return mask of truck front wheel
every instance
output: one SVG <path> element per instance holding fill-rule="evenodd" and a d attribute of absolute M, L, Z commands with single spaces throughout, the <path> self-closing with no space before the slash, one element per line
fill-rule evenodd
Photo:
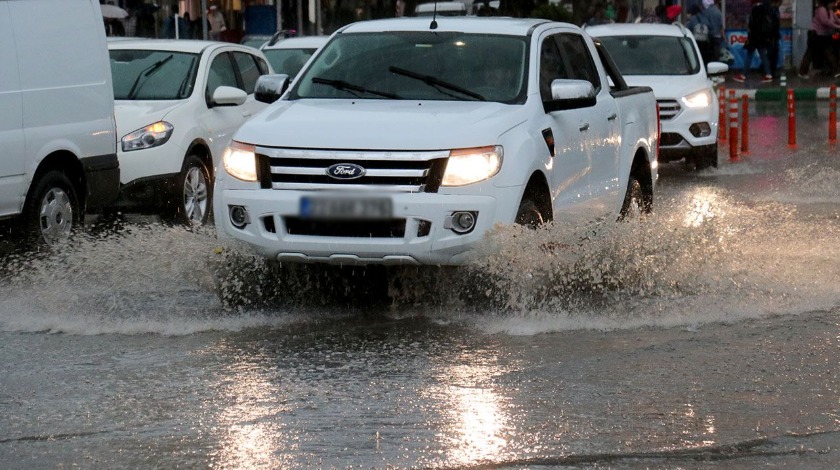
<path fill-rule="evenodd" d="M 24 237 L 33 244 L 41 244 L 51 247 L 58 245 L 68 240 L 75 225 L 81 221 L 80 207 L 73 185 L 64 173 L 57 171 L 49 171 L 36 181 L 25 208 L 23 215 L 25 222 L 25 232 Z"/>
<path fill-rule="evenodd" d="M 538 206 L 530 197 L 527 196 L 522 199 L 515 219 L 515 223 L 530 228 L 536 228 L 544 223 L 545 219 Z"/>
<path fill-rule="evenodd" d="M 628 183 L 627 189 L 618 220 L 627 220 L 640 219 L 643 214 L 651 213 L 652 205 L 652 194 L 647 193 L 639 179 L 635 175 L 631 174 Z"/>

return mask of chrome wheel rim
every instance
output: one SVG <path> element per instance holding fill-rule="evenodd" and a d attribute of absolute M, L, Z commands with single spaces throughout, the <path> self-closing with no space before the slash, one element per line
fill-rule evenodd
<path fill-rule="evenodd" d="M 187 172 L 184 181 L 184 199 L 184 213 L 188 221 L 193 225 L 200 225 L 205 223 L 208 205 L 208 193 L 207 180 L 202 170 L 197 167 L 191 167 Z"/>
<path fill-rule="evenodd" d="M 39 216 L 39 225 L 41 234 L 46 244 L 52 246 L 62 242 L 69 238 L 73 222 L 73 210 L 69 195 L 63 189 L 55 187 L 49 190 L 44 196 L 41 201 Z"/>

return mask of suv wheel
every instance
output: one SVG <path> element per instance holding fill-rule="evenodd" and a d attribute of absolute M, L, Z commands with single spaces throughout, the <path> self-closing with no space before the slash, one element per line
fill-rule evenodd
<path fill-rule="evenodd" d="M 189 155 L 185 161 L 177 182 L 175 198 L 177 205 L 174 216 L 176 222 L 189 226 L 199 226 L 207 224 L 212 205 L 212 185 L 209 170 L 203 161 L 195 155 Z"/>

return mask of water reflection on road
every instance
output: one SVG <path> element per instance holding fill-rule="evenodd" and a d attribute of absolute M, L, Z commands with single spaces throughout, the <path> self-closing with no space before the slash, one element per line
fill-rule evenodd
<path fill-rule="evenodd" d="M 488 237 L 475 262 L 461 270 L 339 271 L 268 266 L 246 252 L 219 242 L 211 230 L 188 231 L 146 223 L 130 223 L 118 230 L 80 237 L 74 249 L 56 255 L 0 254 L 0 458 L 5 468 L 38 468 L 75 465 L 90 468 L 461 468 L 586 467 L 651 468 L 749 468 L 772 465 L 788 468 L 829 468 L 836 464 L 840 432 L 840 376 L 840 157 L 825 141 L 822 108 L 804 111 L 797 149 L 787 148 L 782 106 L 756 105 L 750 154 L 731 164 L 723 150 L 720 168 L 691 173 L 679 164 L 662 165 L 655 213 L 642 224 L 595 223 L 530 231 L 505 226 Z"/>

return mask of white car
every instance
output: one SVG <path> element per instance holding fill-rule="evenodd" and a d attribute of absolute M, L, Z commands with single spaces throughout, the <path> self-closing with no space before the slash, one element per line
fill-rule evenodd
<path fill-rule="evenodd" d="M 586 31 L 601 41 L 622 74 L 628 85 L 652 87 L 659 105 L 661 124 L 660 161 L 666 162 L 684 159 L 698 170 L 717 165 L 718 145 L 719 105 L 711 77 L 728 72 L 728 65 L 720 62 L 711 62 L 704 67 L 698 46 L 689 30 L 678 24 L 640 24 L 613 24 L 588 27 Z"/>
<path fill-rule="evenodd" d="M 601 61 L 599 47 L 578 26 L 535 19 L 458 17 L 441 17 L 430 30 L 430 18 L 402 18 L 354 23 L 337 31 L 327 45 L 318 51 L 290 85 L 286 75 L 265 76 L 259 79 L 257 99 L 278 100 L 237 130 L 217 169 L 215 207 L 217 236 L 239 240 L 273 261 L 339 264 L 384 264 L 457 265 L 466 262 L 471 251 L 496 224 L 538 225 L 551 220 L 565 224 L 600 218 L 623 218 L 651 210 L 657 173 L 656 158 L 658 140 L 655 96 L 649 87 L 628 87 L 612 64 Z"/>
<path fill-rule="evenodd" d="M 250 47 L 230 43 L 181 40 L 123 39 L 109 42 L 109 48 L 114 89 L 121 187 L 116 207 L 131 210 L 153 209 L 168 219 L 186 224 L 200 225 L 207 222 L 212 206 L 213 170 L 234 131 L 249 117 L 267 105 L 253 99 L 257 77 L 272 71 L 262 52 Z"/>
<path fill-rule="evenodd" d="M 322 46 L 327 43 L 329 36 L 306 36 L 304 37 L 295 37 L 284 39 L 274 43 L 264 45 L 261 49 L 264 54 L 271 65 L 275 73 L 288 75 L 291 81 L 303 67 L 312 55 Z"/>

